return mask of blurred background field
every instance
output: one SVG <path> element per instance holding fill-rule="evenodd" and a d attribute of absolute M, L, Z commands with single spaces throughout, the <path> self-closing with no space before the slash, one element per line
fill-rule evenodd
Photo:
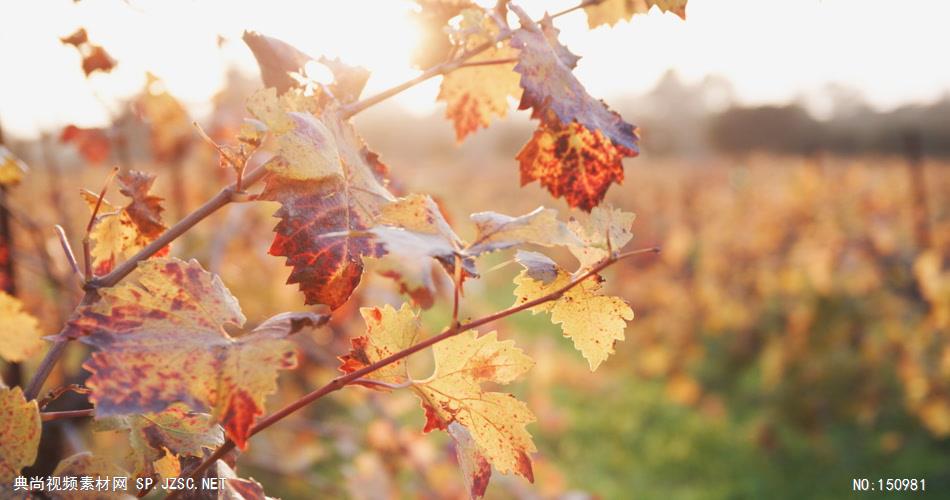
<path fill-rule="evenodd" d="M 638 214 L 631 248 L 661 246 L 661 255 L 636 258 L 607 272 L 609 292 L 624 297 L 637 313 L 616 353 L 595 374 L 546 316 L 521 314 L 492 326 L 538 361 L 524 381 L 511 387 L 539 417 L 530 429 L 538 445 L 535 486 L 508 476 L 494 479 L 487 498 L 839 498 L 850 494 L 853 478 L 925 478 L 929 496 L 950 490 L 950 155 L 950 98 L 924 99 L 886 108 L 865 103 L 858 89 L 832 85 L 817 93 L 827 105 L 819 114 L 806 98 L 752 105 L 722 76 L 691 81 L 666 71 L 647 92 L 623 95 L 610 103 L 643 132 L 643 155 L 625 162 L 625 181 L 608 192 L 608 202 Z M 216 141 L 232 141 L 247 95 L 259 85 L 255 75 L 229 71 L 223 88 L 197 113 L 194 106 L 179 107 L 159 82 L 110 105 L 111 123 L 89 127 L 108 139 L 98 160 L 59 140 L 61 128 L 35 136 L 6 133 L 3 142 L 32 168 L 4 200 L 13 213 L 18 294 L 50 334 L 55 333 L 80 296 L 51 227 L 61 223 L 77 249 L 89 211 L 77 189 L 99 190 L 112 165 L 156 173 L 155 192 L 166 198 L 166 222 L 174 222 L 230 182 L 229 171 L 218 168 L 216 153 L 189 126 L 194 116 Z M 256 437 L 239 461 L 241 475 L 257 478 L 270 495 L 291 498 L 459 498 L 465 495 L 450 443 L 440 435 L 422 435 L 422 412 L 409 394 L 382 394 L 348 387 Z M 357 129 L 391 169 L 395 190 L 433 194 L 463 239 L 474 234 L 467 214 L 487 210 L 516 215 L 541 205 L 571 211 L 536 185 L 520 186 L 515 155 L 534 127 L 520 112 L 458 145 L 440 107 L 424 113 L 397 102 L 381 105 L 356 118 Z M 172 245 L 171 255 L 195 259 L 223 277 L 253 325 L 280 311 L 304 309 L 300 292 L 284 283 L 289 272 L 280 258 L 267 255 L 276 204 L 256 203 L 228 206 Z M 389 279 L 368 272 L 359 291 L 326 328 L 307 333 L 298 343 L 303 354 L 300 369 L 282 375 L 281 390 L 267 405 L 273 410 L 332 378 L 352 336 L 362 333 L 357 307 L 404 301 Z M 515 265 L 507 253 L 480 261 L 481 279 L 468 283 L 462 316 L 476 317 L 511 305 Z M 93 448 L 123 458 L 125 436 L 91 430 L 81 421 L 51 423 L 38 473 L 57 455 Z M 53 381 L 80 381 L 85 349 L 75 344 Z M 448 321 L 451 289 L 446 289 L 435 307 L 423 314 L 430 334 Z M 144 102 L 181 115 L 160 124 L 142 119 Z M 157 150 L 153 135 L 159 127 L 172 138 L 164 155 Z M 412 370 L 423 378 L 432 362 L 421 355 Z M 69 395 L 49 409 L 68 409 L 83 399 Z M 566 252 L 558 260 L 574 265 Z"/>

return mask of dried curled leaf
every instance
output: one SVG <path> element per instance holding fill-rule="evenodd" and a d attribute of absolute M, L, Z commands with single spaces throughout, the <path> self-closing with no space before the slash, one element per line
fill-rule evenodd
<path fill-rule="evenodd" d="M 0 186 L 13 186 L 18 184 L 28 170 L 27 165 L 9 150 L 0 144 Z"/>
<path fill-rule="evenodd" d="M 287 337 L 303 326 L 323 324 L 327 317 L 305 313 L 275 318 L 249 333 L 233 338 L 223 330 L 225 324 L 243 325 L 245 319 L 236 300 L 217 277 L 203 270 L 196 261 L 186 262 L 175 259 L 153 259 L 139 263 L 137 270 L 120 285 L 99 291 L 99 301 L 79 307 L 69 322 L 65 335 L 99 348 L 84 366 L 92 374 L 87 383 L 99 416 L 160 412 L 173 403 L 182 402 L 197 411 L 209 411 L 216 422 L 221 422 L 229 438 L 244 449 L 250 426 L 263 411 L 264 398 L 275 390 L 278 371 L 296 367 L 296 350 Z"/>
<path fill-rule="evenodd" d="M 483 212 L 472 214 L 470 219 L 476 224 L 477 236 L 464 250 L 466 254 L 473 256 L 527 244 L 533 244 L 545 246 L 564 246 L 581 244 L 580 240 L 561 222 L 557 220 L 557 210 L 540 207 L 529 213 L 518 217 L 513 217 L 493 212 Z"/>
<path fill-rule="evenodd" d="M 684 20 L 686 19 L 686 7 L 688 0 L 605 0 L 605 1 L 584 6 L 587 15 L 589 27 L 593 29 L 601 25 L 612 26 L 622 20 L 631 20 L 634 15 L 647 13 L 653 6 L 657 6 L 661 12 L 672 12 Z"/>
<path fill-rule="evenodd" d="M 390 384 L 408 384 L 420 399 L 426 414 L 425 432 L 435 429 L 447 430 L 453 422 L 465 428 L 470 434 L 478 452 L 501 473 L 514 472 L 533 482 L 530 454 L 537 451 L 525 426 L 536 420 L 527 406 L 509 394 L 483 391 L 482 383 L 507 384 L 518 378 L 533 366 L 533 361 L 510 341 L 498 341 L 494 331 L 481 336 L 468 330 L 432 346 L 436 369 L 431 376 L 423 380 L 412 380 L 406 372 L 405 361 L 398 361 L 374 373 L 372 378 Z M 418 316 L 404 304 L 398 312 L 391 307 L 366 309 L 361 311 L 367 324 L 367 335 L 353 339 L 351 353 L 341 358 L 343 372 L 352 372 L 413 346 L 419 334 Z"/>
<path fill-rule="evenodd" d="M 39 329 L 37 319 L 27 312 L 23 310 L 23 306 L 19 299 L 4 292 L 0 292 L 0 344 L 0 358 L 10 362 L 18 362 L 26 360 L 41 350 L 44 344 L 42 333 Z"/>
<path fill-rule="evenodd" d="M 520 96 L 519 76 L 514 70 L 516 51 L 506 41 L 502 45 L 491 47 L 467 61 L 470 65 L 444 75 L 437 100 L 447 103 L 445 117 L 453 121 L 457 139 L 460 143 L 465 137 L 481 128 L 487 128 L 493 116 L 503 117 L 507 115 L 509 97 Z M 480 8 L 464 10 L 458 32 L 462 39 L 458 45 L 462 50 L 470 50 L 495 39 L 500 31 L 494 21 Z"/>
<path fill-rule="evenodd" d="M 522 26 L 512 37 L 512 45 L 520 50 L 519 59 L 515 69 L 521 76 L 520 84 L 524 89 L 519 109 L 532 109 L 532 116 L 541 122 L 533 137 L 517 156 L 521 166 L 522 185 L 537 180 L 556 197 L 563 196 L 571 206 L 589 210 L 600 203 L 610 185 L 623 181 L 622 158 L 638 155 L 638 137 L 634 126 L 626 122 L 602 102 L 590 96 L 570 70 L 578 59 L 557 41 L 557 32 L 547 17 L 540 26 L 523 17 Z"/>
<path fill-rule="evenodd" d="M 123 208 L 117 208 L 104 199 L 90 233 L 90 239 L 94 242 L 91 252 L 94 274 L 101 275 L 110 272 L 116 264 L 129 258 L 163 233 L 166 228 L 160 216 L 164 209 L 161 204 L 162 198 L 151 194 L 150 190 L 155 179 L 154 175 L 136 171 L 130 171 L 117 176 L 120 192 L 131 199 Z M 89 208 L 94 211 L 99 196 L 89 191 L 80 191 Z M 167 246 L 155 255 L 159 257 L 167 255 L 168 251 Z"/>
<path fill-rule="evenodd" d="M 571 338 L 575 346 L 588 361 L 592 372 L 614 351 L 615 343 L 624 339 L 625 323 L 633 319 L 633 311 L 625 301 L 618 297 L 601 295 L 601 277 L 595 276 L 583 281 L 563 294 L 560 298 L 531 308 L 532 314 L 547 312 L 551 313 L 551 323 L 560 324 L 564 335 Z M 548 284 L 532 278 L 528 271 L 522 271 L 514 280 L 516 287 L 514 293 L 517 298 L 516 305 L 542 297 L 568 285 L 572 281 L 569 273 L 559 269 L 556 278 Z"/>
<path fill-rule="evenodd" d="M 601 206 L 593 209 L 584 224 L 572 219 L 569 225 L 570 229 L 575 233 L 582 244 L 569 246 L 570 250 L 580 263 L 580 269 L 588 269 L 608 257 L 610 252 L 616 252 L 623 248 L 633 237 L 631 227 L 636 218 L 635 214 L 608 206 L 606 207 Z"/>
<path fill-rule="evenodd" d="M 42 428 L 41 419 L 36 401 L 27 401 L 19 387 L 7 388 L 0 382 L 0 480 L 4 485 L 11 484 L 22 468 L 32 464 L 36 460 Z"/>
<path fill-rule="evenodd" d="M 105 131 L 99 128 L 83 128 L 72 125 L 67 125 L 62 131 L 59 139 L 61 143 L 74 145 L 85 160 L 94 164 L 98 164 L 103 162 L 108 159 L 111 147 L 111 142 Z"/>

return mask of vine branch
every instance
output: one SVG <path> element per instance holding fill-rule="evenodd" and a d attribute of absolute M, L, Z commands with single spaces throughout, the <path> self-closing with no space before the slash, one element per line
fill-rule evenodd
<path fill-rule="evenodd" d="M 561 288 L 543 296 L 463 324 L 455 323 L 437 335 L 360 369 L 335 378 L 323 386 L 309 393 L 259 421 L 249 429 L 248 437 L 253 436 L 293 413 L 305 407 L 324 396 L 363 379 L 367 375 L 449 338 L 464 332 L 559 298 L 568 291 L 617 262 L 645 253 L 657 253 L 661 250 L 657 246 L 611 255 Z M 219 459 L 235 448 L 235 442 L 228 440 L 206 458 L 196 467 L 180 477 L 194 478 L 205 471 Z M 166 500 L 177 498 L 176 493 L 172 493 Z M 140 497 L 149 492 L 140 492 Z"/>

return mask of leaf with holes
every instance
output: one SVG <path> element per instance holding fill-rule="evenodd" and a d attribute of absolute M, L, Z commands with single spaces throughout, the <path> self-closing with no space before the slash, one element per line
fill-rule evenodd
<path fill-rule="evenodd" d="M 658 7 L 661 12 L 672 12 L 684 20 L 686 19 L 686 8 L 688 0 L 606 0 L 601 2 L 583 6 L 587 15 L 589 28 L 595 28 L 601 25 L 612 26 L 622 20 L 631 20 L 634 15 L 645 14 L 654 6 Z"/>
<path fill-rule="evenodd" d="M 575 346 L 588 361 L 592 372 L 614 351 L 614 344 L 624 339 L 624 332 L 627 322 L 633 319 L 633 311 L 625 301 L 617 297 L 601 295 L 601 279 L 598 275 L 588 278 L 562 295 L 556 300 L 535 306 L 530 309 L 535 314 L 547 312 L 551 314 L 551 323 L 560 324 L 565 336 L 571 338 Z M 559 268 L 556 279 L 548 283 L 534 279 L 524 270 L 514 280 L 516 287 L 514 293 L 517 298 L 516 304 L 520 304 L 542 297 L 568 285 L 571 281 L 571 275 Z"/>
<path fill-rule="evenodd" d="M 327 317 L 306 313 L 275 317 L 251 332 L 235 338 L 224 332 L 227 324 L 242 326 L 245 320 L 236 300 L 217 277 L 203 270 L 196 261 L 186 262 L 175 259 L 153 259 L 139 263 L 137 270 L 117 287 L 99 290 L 99 301 L 79 307 L 64 332 L 65 337 L 77 338 L 99 349 L 84 366 L 92 374 L 87 383 L 92 392 L 90 396 L 99 416 L 160 412 L 173 403 L 182 402 L 197 411 L 210 411 L 215 422 L 221 422 L 229 438 L 244 449 L 249 429 L 263 410 L 264 398 L 275 390 L 278 371 L 296 367 L 296 348 L 286 337 L 305 326 L 323 324 Z"/>
<path fill-rule="evenodd" d="M 498 46 L 493 46 L 468 60 L 466 66 L 446 74 L 443 78 L 437 99 L 446 103 L 446 118 L 453 121 L 457 139 L 460 143 L 465 137 L 481 128 L 487 128 L 493 116 L 505 117 L 508 109 L 508 98 L 520 97 L 519 76 L 514 70 L 517 51 L 505 42 Z M 499 30 L 494 21 L 480 9 L 468 9 L 462 12 L 462 19 L 457 33 L 461 40 L 457 45 L 465 51 L 493 41 L 498 35 Z"/>
<path fill-rule="evenodd" d="M 0 381 L 0 483 L 10 484 L 23 467 L 30 465 L 36 460 L 42 427 L 40 415 L 36 400 L 27 402 L 20 387 L 8 388 Z"/>

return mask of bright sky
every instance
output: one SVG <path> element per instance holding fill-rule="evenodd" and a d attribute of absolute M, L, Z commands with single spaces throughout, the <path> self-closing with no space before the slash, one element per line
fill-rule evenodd
<path fill-rule="evenodd" d="M 336 56 L 374 71 L 366 92 L 378 91 L 415 75 L 408 58 L 417 36 L 407 14 L 412 2 L 397 0 L 271 1 L 225 0 L 63 0 L 3 2 L 0 7 L 0 123 L 10 133 L 27 137 L 71 123 L 83 126 L 101 125 L 109 119 L 106 107 L 142 88 L 145 70 L 164 78 L 167 87 L 200 117 L 230 64 L 257 73 L 252 56 L 240 40 L 242 31 L 249 28 L 287 41 L 313 56 Z M 647 91 L 669 67 L 693 81 L 713 72 L 733 81 L 739 98 L 746 103 L 785 102 L 804 92 L 813 92 L 832 81 L 858 88 L 872 104 L 881 108 L 936 99 L 950 89 L 950 65 L 946 61 L 946 50 L 950 45 L 950 1 L 938 0 L 690 0 L 687 23 L 670 14 L 653 13 L 613 27 L 587 31 L 585 15 L 579 11 L 557 19 L 563 43 L 583 57 L 576 73 L 592 95 L 607 98 Z M 78 53 L 58 40 L 83 25 L 93 41 L 105 47 L 120 63 L 111 74 L 96 74 L 88 82 L 81 72 Z M 395 98 L 420 114 L 433 111 L 437 79 Z M 537 15 L 576 4 L 578 0 L 523 0 L 518 3 Z M 216 41 L 219 34 L 232 41 L 219 50 Z"/>

